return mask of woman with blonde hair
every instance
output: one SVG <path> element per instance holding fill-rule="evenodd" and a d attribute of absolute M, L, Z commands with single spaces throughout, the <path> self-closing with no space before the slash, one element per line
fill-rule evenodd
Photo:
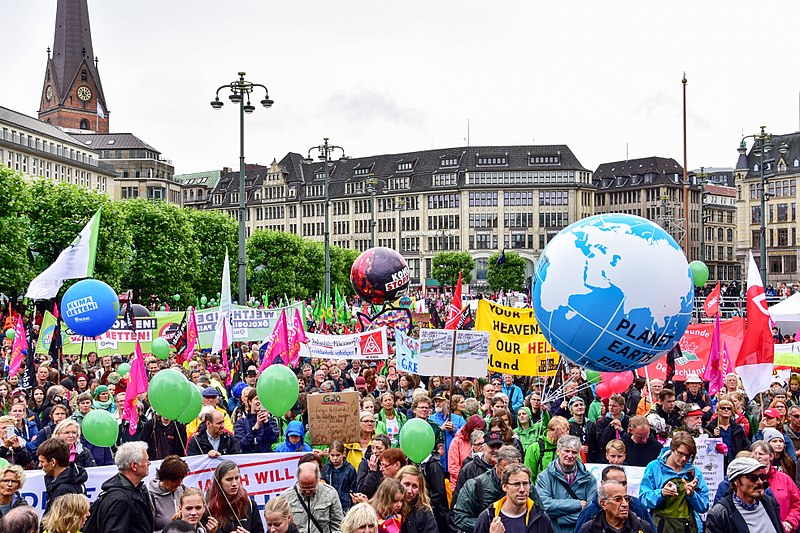
<path fill-rule="evenodd" d="M 214 517 L 207 514 L 207 509 L 204 494 L 201 490 L 193 487 L 184 489 L 180 497 L 178 507 L 178 511 L 173 517 L 173 521 L 180 520 L 187 522 L 194 527 L 197 533 L 216 533 L 220 523 Z"/>
<path fill-rule="evenodd" d="M 84 447 L 80 440 L 81 434 L 80 426 L 75 420 L 69 419 L 65 419 L 58 423 L 53 431 L 53 436 L 66 443 L 70 448 L 70 461 L 84 468 L 97 466 L 94 458 L 89 449 Z"/>
<path fill-rule="evenodd" d="M 264 514 L 266 526 L 269 533 L 299 533 L 299 530 L 293 521 L 293 515 L 290 505 L 286 499 L 281 496 L 271 497 L 266 504 L 264 508 Z"/>
<path fill-rule="evenodd" d="M 27 502 L 20 492 L 23 487 L 25 480 L 25 475 L 23 469 L 18 465 L 8 465 L 0 469 L 0 518 L 4 515 L 11 509 L 20 506 L 27 506 Z"/>
<path fill-rule="evenodd" d="M 367 503 L 359 503 L 350 508 L 343 520 L 341 526 L 342 533 L 377 533 L 378 527 L 378 517 L 374 509 Z"/>
<path fill-rule="evenodd" d="M 55 499 L 50 505 L 49 510 L 42 520 L 42 524 L 45 533 L 78 533 L 84 525 L 89 516 L 89 500 L 85 495 L 79 494 L 65 494 Z"/>
<path fill-rule="evenodd" d="M 437 522 L 432 510 L 424 477 L 418 468 L 413 465 L 408 465 L 401 468 L 395 476 L 403 487 L 405 492 L 404 496 L 406 511 L 402 526 L 402 533 L 438 533 Z"/>
<path fill-rule="evenodd" d="M 378 515 L 378 533 L 399 533 L 402 520 L 402 512 L 404 504 L 405 489 L 401 483 L 395 478 L 385 478 L 381 483 L 372 499 L 369 502 Z"/>

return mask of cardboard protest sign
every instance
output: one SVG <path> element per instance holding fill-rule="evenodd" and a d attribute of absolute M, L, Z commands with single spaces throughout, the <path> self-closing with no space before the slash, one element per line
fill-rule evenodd
<path fill-rule="evenodd" d="M 345 443 L 358 443 L 360 438 L 359 409 L 359 394 L 355 391 L 346 391 L 348 392 L 312 394 L 307 396 L 308 414 L 308 423 L 310 430 L 311 445 L 324 445 L 329 444 L 334 440 L 339 440 Z"/>

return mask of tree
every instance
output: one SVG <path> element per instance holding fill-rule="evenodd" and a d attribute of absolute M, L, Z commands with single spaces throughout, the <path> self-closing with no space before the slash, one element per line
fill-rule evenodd
<path fill-rule="evenodd" d="M 261 230 L 253 233 L 247 242 L 248 270 L 248 277 L 251 281 L 251 293 L 262 294 L 268 291 L 272 295 L 280 295 L 284 294 L 302 297 L 306 294 L 305 280 L 301 276 L 301 272 L 307 272 L 309 266 L 305 264 L 307 257 L 304 250 L 304 241 L 300 236 L 286 232 L 279 232 L 268 230 Z M 320 270 L 319 263 L 314 268 Z"/>
<path fill-rule="evenodd" d="M 331 286 L 332 293 L 337 287 L 341 294 L 352 296 L 355 292 L 350 281 L 350 272 L 353 264 L 360 254 L 357 250 L 332 246 L 331 249 Z"/>
<path fill-rule="evenodd" d="M 187 210 L 174 205 L 142 199 L 134 199 L 121 202 L 125 214 L 126 222 L 133 236 L 133 260 L 124 277 L 124 285 L 135 290 L 139 300 L 149 304 L 156 297 L 162 302 L 167 301 L 173 294 L 178 293 L 191 302 L 194 298 L 193 282 L 197 275 L 200 261 L 199 251 Z"/>
<path fill-rule="evenodd" d="M 34 275 L 28 260 L 28 235 L 30 224 L 27 215 L 30 199 L 30 195 L 21 176 L 4 166 L 0 162 L 0 205 L 2 209 L 0 213 L 0 265 L 0 291 L 13 294 L 23 292 Z"/>
<path fill-rule="evenodd" d="M 203 210 L 187 209 L 187 213 L 193 232 L 200 259 L 197 265 L 197 276 L 192 280 L 192 289 L 195 295 L 216 295 L 220 290 L 225 253 L 227 247 L 231 268 L 231 277 L 232 289 L 236 295 L 234 286 L 238 286 L 237 266 L 238 262 L 238 229 L 237 222 L 222 212 Z"/>
<path fill-rule="evenodd" d="M 496 291 L 518 291 L 522 290 L 525 278 L 525 270 L 526 266 L 525 259 L 515 252 L 504 252 L 505 262 L 500 265 L 496 265 L 497 260 L 500 258 L 500 254 L 494 254 L 489 257 L 488 262 L 487 281 L 491 290 Z"/>
<path fill-rule="evenodd" d="M 102 207 L 94 276 L 118 290 L 122 288 L 123 273 L 129 269 L 133 255 L 132 238 L 120 202 L 112 202 L 107 195 L 96 191 L 90 191 L 75 184 L 57 183 L 44 179 L 38 179 L 29 186 L 31 199 L 29 212 L 30 222 L 29 239 L 33 257 L 33 269 L 38 274 L 50 266 L 64 249 L 71 244 L 98 209 Z"/>
<path fill-rule="evenodd" d="M 475 262 L 468 252 L 438 252 L 432 259 L 432 276 L 436 279 L 443 285 L 450 285 L 454 286 L 457 283 L 459 272 L 462 272 L 462 283 L 467 284 L 472 280 L 472 272 L 475 267 Z"/>

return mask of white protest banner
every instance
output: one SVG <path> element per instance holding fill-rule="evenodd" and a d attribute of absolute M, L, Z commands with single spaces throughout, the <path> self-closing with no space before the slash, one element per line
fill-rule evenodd
<path fill-rule="evenodd" d="M 487 373 L 488 356 L 490 337 L 489 332 L 477 331 L 422 329 L 420 333 L 420 349 L 418 357 L 418 364 L 419 374 L 427 376 L 440 375 L 449 375 L 451 370 L 451 359 L 454 355 L 454 375 L 470 377 L 484 377 Z M 454 334 L 456 339 L 455 353 L 453 351 L 453 344 Z"/>
<path fill-rule="evenodd" d="M 627 477 L 627 486 L 628 494 L 632 496 L 638 497 L 641 482 L 645 469 L 644 467 L 638 467 L 625 465 L 621 465 L 625 470 Z M 603 469 L 609 466 L 608 464 L 601 464 L 587 463 L 585 465 L 587 469 L 595 478 L 599 485 Z"/>
<path fill-rule="evenodd" d="M 226 455 L 216 459 L 210 459 L 206 455 L 183 458 L 189 464 L 189 473 L 184 481 L 184 486 L 198 488 L 206 492 L 213 478 L 214 470 L 222 460 L 231 460 L 239 465 L 242 484 L 250 496 L 258 505 L 260 512 L 271 497 L 294 485 L 297 462 L 303 454 L 293 453 L 274 453 L 270 454 L 254 454 Z M 25 471 L 25 483 L 20 492 L 37 513 L 41 516 L 46 505 L 46 491 L 44 481 L 44 472 L 40 470 Z M 101 484 L 118 473 L 116 466 L 86 468 L 88 479 L 85 485 L 90 501 L 94 501 L 101 492 Z M 153 461 L 150 466 L 150 476 L 143 481 L 147 484 L 154 476 L 162 461 Z M 263 523 L 263 512 L 259 513 Z"/>
<path fill-rule="evenodd" d="M 335 359 L 383 360 L 389 358 L 386 326 L 378 329 L 360 333 L 345 335 L 324 335 L 309 333 L 305 334 L 309 340 L 307 344 L 309 356 L 313 358 Z"/>
<path fill-rule="evenodd" d="M 414 374 L 419 374 L 418 367 L 418 355 L 420 348 L 420 341 L 409 336 L 398 330 L 395 334 L 397 362 L 397 369 Z"/>

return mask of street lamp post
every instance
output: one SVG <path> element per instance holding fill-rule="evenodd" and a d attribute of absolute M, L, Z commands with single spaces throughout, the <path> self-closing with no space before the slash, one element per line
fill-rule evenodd
<path fill-rule="evenodd" d="M 223 103 L 219 98 L 219 94 L 222 89 L 230 89 L 231 93 L 228 97 L 232 103 L 239 104 L 240 124 L 240 155 L 238 223 L 238 302 L 243 306 L 247 299 L 246 276 L 246 250 L 245 246 L 246 236 L 245 226 L 246 222 L 245 160 L 244 149 L 244 115 L 253 113 L 256 107 L 251 105 L 250 96 L 257 87 L 264 88 L 265 97 L 260 102 L 263 107 L 270 108 L 274 102 L 270 97 L 266 86 L 244 80 L 245 72 L 238 72 L 239 79 L 221 86 L 217 89 L 215 98 L 210 104 L 216 110 L 222 109 Z M 247 97 L 247 104 L 243 102 Z"/>
<path fill-rule="evenodd" d="M 740 150 L 746 150 L 746 145 L 745 140 L 751 137 L 754 141 L 754 145 L 753 154 L 759 157 L 760 187 L 761 185 L 760 206 L 761 213 L 760 224 L 760 272 L 763 286 L 766 290 L 767 284 L 767 262 L 766 239 L 766 201 L 769 196 L 766 189 L 767 181 L 764 170 L 764 154 L 771 151 L 774 146 L 772 142 L 773 134 L 765 132 L 765 126 L 761 126 L 759 133 L 742 137 L 740 144 Z M 779 150 L 781 154 L 787 153 L 789 149 L 788 145 L 785 141 L 780 144 Z"/>
<path fill-rule="evenodd" d="M 326 297 L 330 295 L 331 276 L 330 269 L 330 218 L 329 214 L 330 202 L 329 185 L 330 179 L 329 170 L 330 156 L 337 150 L 341 151 L 341 160 L 346 158 L 345 153 L 343 148 L 329 143 L 329 138 L 325 137 L 322 145 L 310 148 L 305 162 L 308 164 L 314 163 L 310 153 L 315 150 L 319 153 L 319 159 L 323 161 L 324 191 L 324 229 L 325 293 Z"/>

